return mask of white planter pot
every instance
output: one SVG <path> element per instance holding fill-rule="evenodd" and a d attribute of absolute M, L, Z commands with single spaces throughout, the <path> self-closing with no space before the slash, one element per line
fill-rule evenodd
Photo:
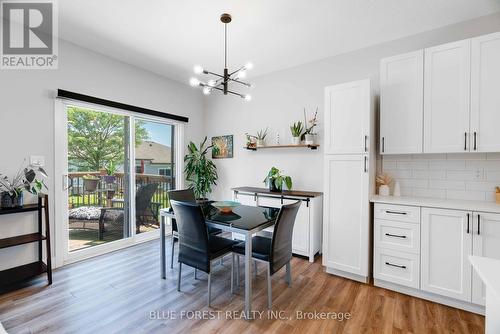
<path fill-rule="evenodd" d="M 305 137 L 305 141 L 303 142 L 307 145 L 313 145 L 314 143 L 314 135 L 310 134 L 306 134 Z"/>
<path fill-rule="evenodd" d="M 258 139 L 257 142 L 257 146 L 260 147 L 265 146 L 265 141 L 262 139 Z"/>
<path fill-rule="evenodd" d="M 292 144 L 295 145 L 299 145 L 300 143 L 300 137 L 292 137 Z"/>
<path fill-rule="evenodd" d="M 389 196 L 390 194 L 390 189 L 388 185 L 381 185 L 379 188 L 379 195 L 382 196 Z"/>

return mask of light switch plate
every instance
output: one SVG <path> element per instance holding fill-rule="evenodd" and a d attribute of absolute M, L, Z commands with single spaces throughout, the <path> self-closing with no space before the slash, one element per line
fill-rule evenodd
<path fill-rule="evenodd" d="M 43 167 L 45 164 L 45 157 L 43 156 L 36 156 L 32 155 L 34 156 L 30 156 L 30 165 L 32 166 L 39 167 Z"/>

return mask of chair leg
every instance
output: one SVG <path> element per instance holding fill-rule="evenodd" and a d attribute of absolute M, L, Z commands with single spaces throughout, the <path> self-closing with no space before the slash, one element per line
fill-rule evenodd
<path fill-rule="evenodd" d="M 231 253 L 231 285 L 230 283 L 231 289 L 231 294 L 235 293 L 234 292 L 234 269 L 235 257 L 234 253 Z"/>
<path fill-rule="evenodd" d="M 257 262 L 256 260 L 252 261 L 254 262 L 254 278 L 257 278 Z"/>
<path fill-rule="evenodd" d="M 272 308 L 272 290 L 271 271 L 271 265 L 272 264 L 268 263 L 267 270 L 267 281 L 268 299 L 268 309 L 271 310 Z"/>
<path fill-rule="evenodd" d="M 173 269 L 174 254 L 175 238 L 176 237 L 172 237 L 172 241 L 171 256 L 171 269 Z"/>
<path fill-rule="evenodd" d="M 179 264 L 178 279 L 177 289 L 180 293 L 181 276 L 182 264 L 180 261 Z"/>
<path fill-rule="evenodd" d="M 194 278 L 196 281 L 197 277 L 197 270 L 195 267 L 194 272 Z"/>
<path fill-rule="evenodd" d="M 286 279 L 289 287 L 291 287 L 291 282 L 292 284 L 291 277 L 291 262 L 289 261 L 286 265 Z"/>
<path fill-rule="evenodd" d="M 240 285 L 239 278 L 240 280 L 240 257 L 238 253 L 236 256 L 236 286 L 239 287 Z"/>
<path fill-rule="evenodd" d="M 211 273 L 208 273 L 208 305 L 210 308 L 211 304 Z"/>

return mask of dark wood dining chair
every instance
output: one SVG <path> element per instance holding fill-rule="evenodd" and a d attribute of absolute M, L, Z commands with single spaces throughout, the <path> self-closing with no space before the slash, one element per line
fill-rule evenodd
<path fill-rule="evenodd" d="M 180 291 L 181 281 L 182 264 L 195 268 L 195 270 L 200 270 L 208 274 L 208 306 L 211 306 L 211 277 L 212 261 L 222 258 L 225 255 L 232 252 L 232 248 L 237 242 L 230 239 L 219 237 L 215 235 L 209 235 L 203 212 L 200 206 L 195 203 L 182 202 L 171 200 L 171 206 L 173 207 L 177 221 L 179 244 L 179 251 L 178 258 L 179 266 L 177 290 Z M 233 292 L 233 282 L 234 256 L 231 266 L 231 292 Z"/>
<path fill-rule="evenodd" d="M 261 236 L 254 236 L 252 239 L 252 257 L 254 260 L 267 263 L 267 278 L 268 300 L 268 308 L 272 309 L 272 286 L 271 282 L 272 276 L 286 265 L 286 281 L 290 287 L 292 279 L 291 274 L 292 244 L 293 229 L 296 217 L 302 201 L 297 202 L 282 206 L 278 215 L 274 228 L 272 238 Z M 233 247 L 233 251 L 236 256 L 245 255 L 245 242 L 240 242 Z"/>
<path fill-rule="evenodd" d="M 192 203 L 196 203 L 195 195 L 193 189 L 187 188 L 189 189 L 176 190 L 168 191 L 168 196 L 169 200 Z M 178 241 L 178 231 L 176 219 L 172 219 L 172 236 L 171 259 L 171 268 L 173 268 L 174 254 L 174 250 L 175 242 Z M 222 233 L 221 229 L 210 227 L 208 227 L 208 233 L 212 235 L 217 235 Z"/>

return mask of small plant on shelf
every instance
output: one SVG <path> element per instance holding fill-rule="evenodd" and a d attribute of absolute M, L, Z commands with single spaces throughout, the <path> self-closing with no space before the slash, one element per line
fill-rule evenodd
<path fill-rule="evenodd" d="M 300 138 L 304 129 L 304 127 L 301 121 L 296 122 L 298 123 L 293 123 L 290 127 L 291 132 L 292 136 L 292 144 L 296 145 L 300 144 Z"/>
<path fill-rule="evenodd" d="M 24 205 L 23 196 L 23 192 L 26 191 L 34 195 L 39 195 L 43 189 L 47 189 L 44 179 L 48 177 L 46 171 L 41 167 L 33 166 L 29 165 L 29 166 L 20 168 L 16 175 L 10 179 L 7 176 L 0 174 L 0 189 L 1 207 L 20 207 Z M 26 161 L 22 162 L 24 166 Z"/>
<path fill-rule="evenodd" d="M 256 135 L 252 135 L 248 133 L 245 133 L 247 140 L 247 147 L 252 148 L 254 148 L 258 146 L 265 146 L 265 139 L 267 136 L 268 132 L 268 128 L 267 126 L 265 130 L 259 130 Z"/>
<path fill-rule="evenodd" d="M 281 171 L 277 168 L 276 167 L 272 167 L 263 182 L 268 186 L 270 191 L 277 192 L 281 192 L 283 189 L 283 185 L 287 185 L 286 186 L 290 191 L 292 187 L 292 180 L 290 176 L 283 175 Z"/>
<path fill-rule="evenodd" d="M 318 111 L 318 107 L 317 107 L 313 117 L 310 121 L 307 120 L 306 110 L 304 107 L 304 116 L 305 124 L 304 122 L 305 130 L 301 139 L 305 141 L 306 144 L 310 145 L 314 144 L 314 136 L 317 134 L 314 132 L 314 128 L 318 125 L 317 117 Z"/>

